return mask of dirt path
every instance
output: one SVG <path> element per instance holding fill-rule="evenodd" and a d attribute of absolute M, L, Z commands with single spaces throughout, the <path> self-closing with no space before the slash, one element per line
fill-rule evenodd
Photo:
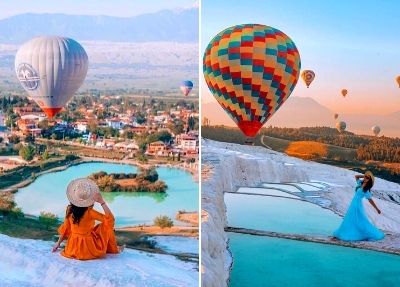
<path fill-rule="evenodd" d="M 151 226 L 146 225 L 142 226 L 136 226 L 130 227 L 116 228 L 117 231 L 121 231 L 138 232 L 148 235 L 153 235 L 174 236 L 197 237 L 199 236 L 199 231 L 198 227 L 192 226 L 175 226 L 168 228 L 161 228 L 157 226 Z"/>

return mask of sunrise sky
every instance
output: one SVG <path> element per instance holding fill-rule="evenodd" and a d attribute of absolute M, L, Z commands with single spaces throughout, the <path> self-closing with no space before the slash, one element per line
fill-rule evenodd
<path fill-rule="evenodd" d="M 395 77 L 400 74 L 400 39 L 399 35 L 400 19 L 400 1 L 393 0 L 389 1 L 368 0 L 364 1 L 289 1 L 255 0 L 237 1 L 219 0 L 203 0 L 201 11 L 201 48 L 202 54 L 208 43 L 218 32 L 232 25 L 246 23 L 257 23 L 275 27 L 288 35 L 295 43 L 301 55 L 302 69 L 313 69 L 316 73 L 316 78 L 308 90 L 302 81 L 298 82 L 292 96 L 311 97 L 321 104 L 338 113 L 354 114 L 385 114 L 400 111 L 400 89 L 395 81 Z M 202 103 L 216 102 L 208 89 L 202 75 Z M 349 91 L 345 99 L 339 94 L 344 87 Z"/>

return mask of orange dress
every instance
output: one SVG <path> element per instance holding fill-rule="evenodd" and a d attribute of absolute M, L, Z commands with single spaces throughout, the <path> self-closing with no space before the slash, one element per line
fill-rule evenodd
<path fill-rule="evenodd" d="M 74 224 L 73 222 L 72 215 L 67 216 L 63 224 L 58 228 L 58 233 L 68 239 L 65 248 L 61 253 L 64 257 L 82 260 L 96 259 L 105 256 L 106 253 L 119 253 L 113 228 L 115 219 L 112 215 L 105 215 L 96 211 L 91 207 L 89 207 L 80 220 L 79 224 Z M 95 226 L 95 220 L 102 222 Z"/>

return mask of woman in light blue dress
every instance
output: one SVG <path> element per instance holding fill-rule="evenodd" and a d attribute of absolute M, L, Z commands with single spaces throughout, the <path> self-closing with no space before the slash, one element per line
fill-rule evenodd
<path fill-rule="evenodd" d="M 355 176 L 357 184 L 354 196 L 349 207 L 341 225 L 333 234 L 335 238 L 346 241 L 354 241 L 367 240 L 369 241 L 380 240 L 384 238 L 384 233 L 375 227 L 369 220 L 363 206 L 363 198 L 366 198 L 369 202 L 376 210 L 378 214 L 382 214 L 380 210 L 372 199 L 372 196 L 370 190 L 374 183 L 374 175 L 368 171 L 363 175 L 357 175 Z"/>

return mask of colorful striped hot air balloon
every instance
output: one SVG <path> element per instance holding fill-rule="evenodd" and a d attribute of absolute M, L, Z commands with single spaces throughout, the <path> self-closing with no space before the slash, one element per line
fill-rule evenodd
<path fill-rule="evenodd" d="M 18 50 L 15 59 L 15 68 L 18 79 L 25 90 L 28 94 L 50 118 L 54 117 L 67 103 L 82 84 L 86 76 L 88 68 L 88 57 L 85 51 L 81 45 L 73 39 L 53 36 L 41 36 L 33 39 L 23 44 Z"/>
<path fill-rule="evenodd" d="M 304 70 L 303 72 L 302 70 L 301 77 L 305 83 L 307 87 L 308 89 L 310 85 L 311 84 L 315 77 L 315 73 L 311 70 Z"/>
<path fill-rule="evenodd" d="M 180 84 L 180 88 L 182 92 L 185 96 L 189 96 L 188 95 L 192 89 L 193 87 L 193 83 L 191 81 L 187 80 L 186 81 L 182 81 L 181 86 Z"/>
<path fill-rule="evenodd" d="M 299 53 L 293 41 L 284 33 L 272 27 L 256 24 L 244 24 L 230 27 L 217 34 L 211 41 L 205 51 L 203 61 L 203 71 L 206 82 L 209 88 L 218 102 L 246 136 L 254 137 L 262 126 L 280 107 L 290 95 L 295 87 L 299 77 L 301 64 Z"/>

